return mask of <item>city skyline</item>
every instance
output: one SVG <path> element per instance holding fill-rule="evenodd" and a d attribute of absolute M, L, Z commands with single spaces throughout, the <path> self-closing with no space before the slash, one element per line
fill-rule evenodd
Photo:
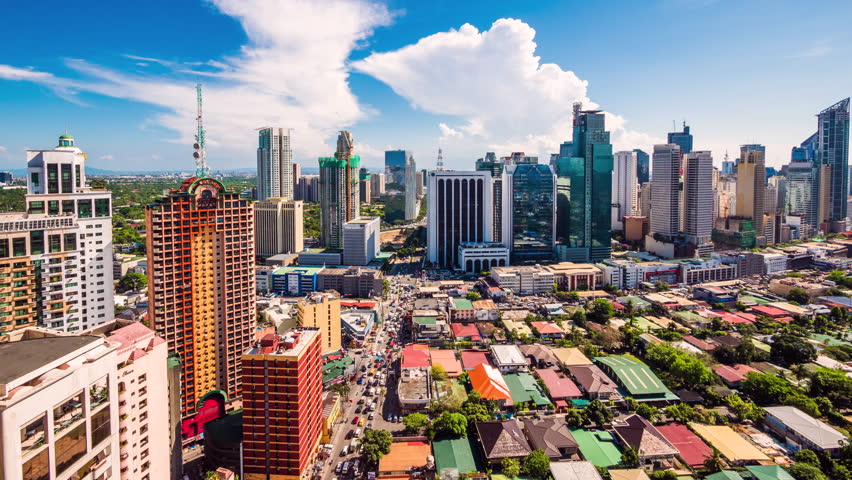
<path fill-rule="evenodd" d="M 85 36 L 64 35 L 62 51 L 57 52 L 55 38 L 70 26 L 99 21 L 99 17 L 49 1 L 46 7 L 56 14 L 45 17 L 32 9 L 13 7 L 7 13 L 8 48 L 0 60 L 0 102 L 9 114 L 0 135 L 0 168 L 17 167 L 24 149 L 40 144 L 39 139 L 68 127 L 90 154 L 90 167 L 112 170 L 192 169 L 189 148 L 195 112 L 193 89 L 197 80 L 205 84 L 205 120 L 211 169 L 251 168 L 255 162 L 256 125 L 280 124 L 294 127 L 294 161 L 310 167 L 332 147 L 337 130 L 349 129 L 362 141 L 357 146 L 366 168 L 380 168 L 383 151 L 400 147 L 414 152 L 421 166 L 433 169 L 439 145 L 444 148 L 446 168 L 467 169 L 485 150 L 504 155 L 516 150 L 545 159 L 571 131 L 570 105 L 575 100 L 607 110 L 614 150 L 651 149 L 685 120 L 695 134 L 695 149 L 712 151 L 716 164 L 741 144 L 766 144 L 766 166 L 779 166 L 788 160 L 790 148 L 812 133 L 813 118 L 822 108 L 848 96 L 841 79 L 848 78 L 850 66 L 837 60 L 849 52 L 848 32 L 839 26 L 851 7 L 842 3 L 815 11 L 793 2 L 774 2 L 769 10 L 762 2 L 740 5 L 711 1 L 665 0 L 641 7 L 620 2 L 607 6 L 547 3 L 525 6 L 502 2 L 484 9 L 479 5 L 388 3 L 341 0 L 334 5 L 339 15 L 321 15 L 322 5 L 297 5 L 277 10 L 267 1 L 215 0 L 209 3 L 180 1 L 167 18 L 158 14 L 158 3 L 132 12 L 116 5 L 98 15 L 131 19 L 116 26 L 105 22 Z M 606 18 L 610 29 L 593 44 L 584 41 L 597 30 L 596 22 L 577 22 L 565 30 L 563 18 Z M 676 19 L 674 28 L 634 35 L 636 25 Z M 700 68 L 705 74 L 681 83 L 668 66 L 683 71 Z M 36 22 L 54 35 L 43 35 L 24 27 Z M 741 72 L 758 57 L 762 66 L 746 76 Z M 299 63 L 293 74 L 281 71 L 276 65 Z M 144 34 L 152 23 L 159 26 L 156 38 Z M 730 116 L 733 108 L 749 110 L 749 116 Z M 323 37 L 333 24 L 339 33 L 333 38 Z M 487 55 L 500 43 L 503 56 Z M 471 72 L 505 72 L 481 78 Z M 185 42 L 188 35 L 206 39 L 202 42 Z M 800 76 L 802 69 L 822 74 Z M 739 34 L 721 35 L 720 27 Z M 431 81 L 438 70 L 442 81 Z M 511 120 L 500 112 L 513 111 Z M 832 31 L 832 36 L 811 34 Z M 620 75 L 627 70 L 641 75 Z"/>

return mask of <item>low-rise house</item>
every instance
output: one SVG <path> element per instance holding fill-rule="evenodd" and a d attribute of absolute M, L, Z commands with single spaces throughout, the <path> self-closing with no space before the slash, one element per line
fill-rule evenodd
<path fill-rule="evenodd" d="M 786 311 L 779 308 L 767 305 L 759 305 L 750 308 L 749 312 L 755 315 L 768 317 L 776 321 L 787 322 L 791 321 L 792 319 Z"/>
<path fill-rule="evenodd" d="M 532 448 L 538 450 L 543 450 L 548 457 L 555 460 L 564 459 L 575 459 L 579 451 L 579 446 L 564 421 L 554 417 L 539 420 L 529 419 L 523 420 L 524 432 Z"/>
<path fill-rule="evenodd" d="M 570 462 L 550 462 L 550 470 L 554 480 L 603 480 L 593 462 L 584 461 L 574 461 Z"/>
<path fill-rule="evenodd" d="M 436 473 L 440 478 L 458 478 L 463 475 L 480 471 L 472 447 L 472 438 L 469 436 L 458 438 L 445 438 L 432 441 L 432 447 L 435 459 Z"/>
<path fill-rule="evenodd" d="M 549 368 L 544 369 L 539 369 L 535 370 L 536 375 L 541 379 L 547 389 L 551 399 L 555 402 L 563 401 L 567 402 L 574 399 L 578 399 L 582 397 L 582 393 L 575 383 L 571 379 L 555 369 Z"/>
<path fill-rule="evenodd" d="M 462 341 L 471 342 L 478 344 L 481 342 L 482 338 L 476 326 L 472 323 L 468 324 L 456 323 L 452 323 L 451 328 L 455 341 L 459 342 Z"/>
<path fill-rule="evenodd" d="M 650 478 L 647 474 L 644 469 L 614 469 L 609 471 L 611 480 L 650 480 Z"/>
<path fill-rule="evenodd" d="M 472 304 L 474 311 L 474 319 L 478 322 L 496 322 L 499 318 L 498 310 L 493 300 L 489 299 L 473 301 Z"/>
<path fill-rule="evenodd" d="M 520 370 L 525 370 L 529 367 L 529 362 L 517 345 L 491 345 L 491 351 L 494 364 L 502 373 L 516 372 Z"/>
<path fill-rule="evenodd" d="M 710 343 L 699 339 L 690 335 L 683 335 L 682 340 L 704 352 L 709 352 L 715 349 L 716 345 Z"/>
<path fill-rule="evenodd" d="M 585 356 L 579 348 L 573 347 L 571 348 L 550 348 L 551 352 L 556 356 L 562 366 L 567 368 L 568 367 L 578 365 L 592 365 L 593 363 L 589 358 Z"/>
<path fill-rule="evenodd" d="M 445 371 L 450 378 L 458 377 L 463 371 L 462 365 L 456 357 L 454 350 L 430 350 L 429 353 L 432 366 L 440 365 Z"/>
<path fill-rule="evenodd" d="M 535 321 L 530 323 L 533 329 L 538 332 L 539 336 L 545 339 L 559 339 L 564 338 L 565 332 L 561 327 L 554 322 L 542 321 Z"/>
<path fill-rule="evenodd" d="M 473 390 L 480 394 L 481 398 L 488 400 L 493 400 L 497 401 L 499 405 L 505 407 L 513 405 L 511 390 L 500 372 L 496 369 L 486 364 L 480 364 L 468 372 L 471 385 Z"/>
<path fill-rule="evenodd" d="M 525 437 L 517 420 L 476 422 L 476 427 L 481 448 L 487 461 L 493 464 L 498 464 L 505 458 L 514 458 L 519 459 L 530 454 L 533 450 Z"/>
<path fill-rule="evenodd" d="M 572 377 L 576 382 L 580 389 L 591 399 L 600 399 L 604 401 L 611 400 L 621 400 L 621 396 L 618 390 L 618 385 L 604 373 L 601 369 L 594 365 L 575 365 L 567 367 Z"/>
<path fill-rule="evenodd" d="M 397 389 L 398 398 L 400 409 L 405 413 L 424 411 L 428 405 L 431 397 L 431 384 L 429 370 L 428 368 L 408 368 L 401 371 Z"/>
<path fill-rule="evenodd" d="M 493 365 L 489 359 L 487 353 L 483 351 L 469 350 L 461 352 L 461 362 L 464 370 L 468 371 L 472 370 L 480 364 L 484 364 L 493 367 Z"/>
<path fill-rule="evenodd" d="M 765 407 L 766 415 L 764 425 L 772 432 L 784 438 L 793 449 L 809 449 L 817 451 L 826 451 L 835 452 L 850 440 L 842 434 L 822 421 L 814 418 L 802 411 L 794 407 L 784 406 Z"/>
<path fill-rule="evenodd" d="M 524 335 L 529 336 L 533 335 L 532 331 L 523 321 L 509 320 L 504 317 L 502 321 L 504 327 L 508 332 L 512 332 L 518 336 Z"/>
<path fill-rule="evenodd" d="M 713 370 L 728 387 L 735 388 L 741 387 L 745 379 L 745 375 L 731 366 L 719 364 L 714 366 Z"/>
<path fill-rule="evenodd" d="M 471 322 L 475 320 L 475 311 L 471 301 L 463 298 L 453 298 L 451 304 L 449 311 L 450 320 L 454 322 Z"/>
<path fill-rule="evenodd" d="M 684 463 L 694 469 L 703 468 L 707 459 L 712 458 L 713 450 L 702 440 L 685 425 L 676 423 L 669 424 L 657 427 L 658 431 L 678 450 L 680 457 Z"/>
<path fill-rule="evenodd" d="M 663 469 L 671 467 L 679 453 L 676 447 L 669 442 L 650 422 L 640 415 L 635 414 L 627 417 L 622 421 L 613 424 L 613 429 L 622 443 L 635 450 L 638 454 L 640 465 L 649 466 L 653 469 Z"/>
<path fill-rule="evenodd" d="M 748 464 L 756 464 L 761 462 L 770 461 L 769 457 L 763 453 L 753 444 L 748 440 L 729 427 L 722 425 L 707 425 L 694 423 L 690 423 L 690 428 L 706 441 L 710 445 L 720 452 L 722 456 L 734 465 L 740 466 Z"/>
<path fill-rule="evenodd" d="M 524 405 L 531 409 L 540 409 L 549 407 L 552 405 L 542 390 L 531 374 L 527 372 L 518 372 L 504 375 L 504 380 L 509 388 L 513 402 L 520 411 Z"/>
<path fill-rule="evenodd" d="M 422 473 L 434 471 L 434 465 L 429 464 L 432 450 L 428 442 L 418 441 L 401 441 L 391 443 L 390 452 L 380 459 L 377 471 L 377 480 L 391 479 L 395 480 L 421 478 L 426 477 Z"/>
<path fill-rule="evenodd" d="M 649 367 L 634 357 L 622 355 L 620 356 L 595 357 L 594 361 L 617 382 L 625 392 L 640 402 L 659 402 L 663 403 L 678 400 L 677 396 L 670 391 Z"/>
<path fill-rule="evenodd" d="M 537 368 L 547 368 L 555 366 L 559 363 L 558 359 L 548 347 L 540 344 L 524 344 L 519 346 L 520 350 L 527 358 L 530 364 Z"/>
<path fill-rule="evenodd" d="M 484 341 L 489 340 L 495 340 L 500 341 L 506 338 L 501 329 L 492 323 L 486 322 L 476 322 L 476 326 L 480 333 Z"/>
<path fill-rule="evenodd" d="M 401 351 L 401 369 L 404 370 L 412 368 L 427 368 L 431 366 L 429 348 L 427 345 L 419 344 L 409 344 Z"/>

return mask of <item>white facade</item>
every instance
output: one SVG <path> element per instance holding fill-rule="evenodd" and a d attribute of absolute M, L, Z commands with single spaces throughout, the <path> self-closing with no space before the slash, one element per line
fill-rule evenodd
<path fill-rule="evenodd" d="M 75 216 L 77 225 L 80 275 L 78 284 L 82 297 L 74 309 L 76 315 L 63 325 L 50 326 L 65 331 L 85 330 L 104 323 L 112 319 L 114 315 L 112 222 L 111 218 L 112 196 L 108 190 L 96 190 L 89 187 L 85 173 L 86 154 L 74 145 L 74 139 L 67 135 L 63 135 L 58 146 L 51 150 L 27 150 L 28 167 L 26 204 L 29 213 L 45 213 L 51 217 Z"/>
<path fill-rule="evenodd" d="M 638 185 L 636 152 L 631 151 L 622 151 L 614 153 L 614 167 L 612 175 L 612 198 L 613 208 L 618 211 L 613 213 L 613 217 L 612 230 L 623 230 L 623 217 L 635 215 L 637 211 L 637 201 Z"/>
<path fill-rule="evenodd" d="M 768 275 L 785 272 L 787 269 L 787 256 L 783 254 L 775 254 L 757 253 L 763 257 L 765 269 L 764 271 Z"/>
<path fill-rule="evenodd" d="M 668 236 L 673 236 L 679 233 L 680 219 L 680 201 L 679 188 L 681 152 L 678 146 L 674 144 L 654 145 L 653 160 L 653 167 L 650 219 L 650 233 Z"/>
<path fill-rule="evenodd" d="M 372 199 L 376 199 L 385 194 L 386 192 L 386 175 L 383 173 L 372 173 L 370 178 L 371 184 L 371 195 Z"/>
<path fill-rule="evenodd" d="M 464 242 L 458 246 L 459 269 L 467 273 L 478 273 L 490 269 L 495 266 L 506 266 L 510 264 L 509 259 L 509 248 L 500 243 L 492 242 L 482 243 Z"/>
<path fill-rule="evenodd" d="M 5 480 L 90 479 L 120 478 L 119 441 L 119 419 L 117 359 L 115 346 L 96 336 L 51 336 L 50 330 L 28 329 L 18 332 L 23 338 L 0 344 L 0 358 L 4 359 L 2 370 L 3 383 L 0 387 L 0 429 L 2 433 L 0 476 Z M 145 471 L 133 479 L 154 480 Z M 151 439 L 166 443 L 164 439 Z"/>
<path fill-rule="evenodd" d="M 508 289 L 517 294 L 526 295 L 535 295 L 553 291 L 554 278 L 554 274 L 538 266 L 520 266 L 516 267 L 493 267 L 491 270 L 491 277 L 499 284 L 501 288 Z"/>
<path fill-rule="evenodd" d="M 713 225 L 712 221 L 713 197 L 712 181 L 713 177 L 713 169 L 711 151 L 694 151 L 686 155 L 685 161 L 684 188 L 684 232 L 690 242 L 698 247 L 700 255 L 709 255 L 713 250 L 713 245 L 710 243 Z"/>
<path fill-rule="evenodd" d="M 454 267 L 458 264 L 458 245 L 462 242 L 488 242 L 492 240 L 493 223 L 492 194 L 492 178 L 490 172 L 478 171 L 430 171 L 428 175 L 427 248 L 428 261 L 439 266 Z"/>
<path fill-rule="evenodd" d="M 284 253 L 298 253 L 304 249 L 303 230 L 304 225 L 303 212 L 303 201 L 287 200 L 283 198 L 271 198 L 266 201 L 259 201 L 254 203 L 255 223 L 255 235 L 256 255 L 263 257 L 268 257 Z"/>
<path fill-rule="evenodd" d="M 263 127 L 258 129 L 257 169 L 258 173 L 257 184 L 257 200 L 263 200 L 280 197 L 289 200 L 294 199 L 293 153 L 291 143 L 291 129 L 270 127 Z"/>
<path fill-rule="evenodd" d="M 380 251 L 380 227 L 381 221 L 380 217 L 358 217 L 344 224 L 343 229 L 343 264 L 348 265 L 366 265 L 374 259 Z"/>
<path fill-rule="evenodd" d="M 404 217 L 406 221 L 412 221 L 416 218 L 418 213 L 417 204 L 417 189 L 418 191 L 416 164 L 413 155 L 409 153 L 406 159 L 405 172 L 405 198 Z"/>

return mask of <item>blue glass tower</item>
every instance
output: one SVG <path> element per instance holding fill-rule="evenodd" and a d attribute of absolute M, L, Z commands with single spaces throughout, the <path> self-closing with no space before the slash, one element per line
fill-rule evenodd
<path fill-rule="evenodd" d="M 531 263 L 552 260 L 554 256 L 555 238 L 555 214 L 556 180 L 552 168 L 548 165 L 526 163 L 506 166 L 503 183 L 506 198 L 503 203 L 503 207 L 509 215 L 503 227 L 508 230 L 503 236 L 511 248 L 512 263 Z"/>
<path fill-rule="evenodd" d="M 847 214 L 847 198 L 849 175 L 848 165 L 849 143 L 850 108 L 850 99 L 847 98 L 818 113 L 818 122 L 816 156 L 817 162 L 823 167 L 830 167 L 829 196 L 829 203 L 827 218 L 831 225 L 832 232 L 845 230 L 845 225 Z"/>
<path fill-rule="evenodd" d="M 632 150 L 636 153 L 637 165 L 637 180 L 640 185 L 646 183 L 650 181 L 650 158 L 649 154 L 640 149 L 636 149 Z"/>
<path fill-rule="evenodd" d="M 690 132 L 690 128 L 684 121 L 683 126 L 683 131 L 679 132 L 672 132 L 668 133 L 668 144 L 677 144 L 680 148 L 682 155 L 686 155 L 692 152 L 693 146 L 693 137 Z"/>
<path fill-rule="evenodd" d="M 611 220 L 613 156 L 609 132 L 605 130 L 605 116 L 600 110 L 582 111 L 581 104 L 574 104 L 573 142 L 562 144 L 557 164 L 557 255 L 560 261 L 598 262 L 611 256 Z"/>

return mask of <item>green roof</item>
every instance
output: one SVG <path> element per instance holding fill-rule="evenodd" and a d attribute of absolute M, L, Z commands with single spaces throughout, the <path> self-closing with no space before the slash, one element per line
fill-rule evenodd
<path fill-rule="evenodd" d="M 621 460 L 621 452 L 617 446 L 616 441 L 609 432 L 598 430 L 573 429 L 569 430 L 577 442 L 579 446 L 580 451 L 585 459 L 591 462 L 596 466 L 605 467 L 611 467 L 619 464 Z"/>
<path fill-rule="evenodd" d="M 432 446 L 436 465 L 436 472 L 443 478 L 447 478 L 446 469 L 457 474 L 462 474 L 479 471 L 474 455 L 470 437 L 460 437 L 462 438 L 436 440 L 432 442 Z"/>
<path fill-rule="evenodd" d="M 753 344 L 755 348 L 764 352 L 769 353 L 771 350 L 771 346 L 765 343 L 760 341 L 753 338 L 752 339 L 752 344 Z"/>
<path fill-rule="evenodd" d="M 706 480 L 743 480 L 743 477 L 734 471 L 726 470 L 717 473 L 706 476 Z"/>
<path fill-rule="evenodd" d="M 59 139 L 69 139 L 73 140 L 73 138 L 72 136 L 67 134 L 64 134 L 60 136 Z"/>
<path fill-rule="evenodd" d="M 435 317 L 415 316 L 416 317 L 412 317 L 412 321 L 417 324 L 420 325 L 434 325 L 438 322 L 437 321 Z"/>
<path fill-rule="evenodd" d="M 676 318 L 689 323 L 710 323 L 710 319 L 703 317 L 695 313 L 686 311 L 679 311 L 671 314 Z"/>
<path fill-rule="evenodd" d="M 620 301 L 624 301 L 625 307 L 628 300 L 632 301 L 635 309 L 642 309 L 650 307 L 651 303 L 645 300 L 640 297 L 634 296 L 627 296 L 617 299 Z"/>
<path fill-rule="evenodd" d="M 453 301 L 454 308 L 459 309 L 473 309 L 473 306 L 471 301 L 466 299 L 454 298 Z"/>
<path fill-rule="evenodd" d="M 324 383 L 336 378 L 342 376 L 346 368 L 354 363 L 354 359 L 348 356 L 344 356 L 340 358 L 327 363 L 322 366 L 322 379 Z"/>
<path fill-rule="evenodd" d="M 809 337 L 811 339 L 829 346 L 839 346 L 843 345 L 848 346 L 852 346 L 852 344 L 844 340 L 838 339 L 832 336 L 823 334 L 816 333 L 812 333 Z"/>
<path fill-rule="evenodd" d="M 540 406 L 550 405 L 551 403 L 543 393 L 534 378 L 528 372 L 520 372 L 516 374 L 510 374 L 502 375 L 510 390 L 513 402 L 517 404 L 523 402 L 532 401 L 535 405 Z"/>
<path fill-rule="evenodd" d="M 654 331 L 662 329 L 661 326 L 643 317 L 635 317 L 634 322 L 636 327 L 643 331 L 651 330 Z"/>
<path fill-rule="evenodd" d="M 754 476 L 756 480 L 794 480 L 794 477 L 781 467 L 777 465 L 758 465 L 756 466 L 747 466 L 746 469 Z"/>
<path fill-rule="evenodd" d="M 594 361 L 610 368 L 616 377 L 618 382 L 631 396 L 640 397 L 661 396 L 666 399 L 670 398 L 674 400 L 678 398 L 674 395 L 652 371 L 649 367 L 637 359 L 629 356 L 609 356 L 605 357 L 595 357 Z"/>
<path fill-rule="evenodd" d="M 276 269 L 273 273 L 273 275 L 282 275 L 290 273 L 300 273 L 304 275 L 316 275 L 325 268 L 321 266 L 286 266 Z"/>

